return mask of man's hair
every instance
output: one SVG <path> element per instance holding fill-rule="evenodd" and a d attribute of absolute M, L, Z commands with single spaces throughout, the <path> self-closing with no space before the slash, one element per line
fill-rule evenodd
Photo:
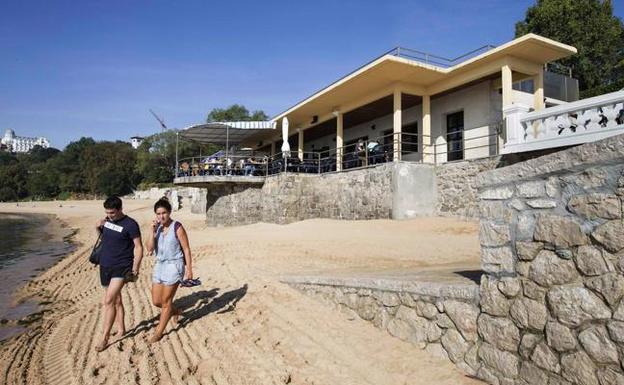
<path fill-rule="evenodd" d="M 163 197 L 156 202 L 154 206 L 154 212 L 156 212 L 158 208 L 163 208 L 169 212 L 170 214 L 172 210 L 172 207 L 169 201 L 166 197 Z"/>
<path fill-rule="evenodd" d="M 121 210 L 122 208 L 122 201 L 119 197 L 115 196 L 110 196 L 105 200 L 103 205 L 105 209 L 112 209 Z"/>

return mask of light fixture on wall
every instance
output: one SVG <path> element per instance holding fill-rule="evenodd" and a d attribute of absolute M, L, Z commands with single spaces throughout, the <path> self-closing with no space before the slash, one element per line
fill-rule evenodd
<path fill-rule="evenodd" d="M 374 124 L 372 125 L 371 126 L 371 130 L 375 130 L 376 129 L 376 125 Z"/>
<path fill-rule="evenodd" d="M 311 120 L 310 124 L 314 124 L 314 123 L 318 122 L 318 115 L 314 115 L 312 118 L 312 122 Z"/>

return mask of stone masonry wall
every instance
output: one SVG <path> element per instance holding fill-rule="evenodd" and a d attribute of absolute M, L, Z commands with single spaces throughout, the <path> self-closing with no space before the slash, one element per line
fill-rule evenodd
<path fill-rule="evenodd" d="M 480 295 L 481 312 L 477 322 L 480 339 L 478 352 L 479 368 L 476 375 L 492 384 L 567 384 L 600 385 L 624 384 L 624 301 L 624 225 L 622 211 L 624 192 L 624 138 L 620 136 L 584 145 L 481 174 L 476 178 L 479 187 L 481 226 L 480 233 L 482 267 L 485 273 L 481 280 Z"/>
<path fill-rule="evenodd" d="M 392 164 L 385 164 L 377 167 L 333 174 L 313 175 L 286 173 L 267 178 L 262 187 L 244 186 L 215 185 L 208 188 L 206 195 L 206 206 L 207 224 L 212 225 L 237 225 L 258 222 L 265 222 L 282 224 L 313 218 L 366 219 L 390 218 L 392 210 Z"/>
<path fill-rule="evenodd" d="M 437 187 L 437 195 L 436 214 L 444 216 L 456 216 L 470 218 L 477 218 L 479 213 L 478 204 L 478 190 L 476 182 L 477 174 L 494 169 L 500 164 L 501 156 L 495 157 L 446 163 L 438 165 L 435 167 Z"/>
<path fill-rule="evenodd" d="M 300 283 L 291 283 L 292 286 L 305 293 L 330 302 L 345 310 L 354 312 L 361 318 L 371 322 L 377 327 L 385 330 L 393 336 L 414 344 L 438 357 L 449 359 L 465 372 L 475 376 L 480 366 L 477 353 L 478 349 L 477 318 L 479 314 L 477 290 L 460 289 L 456 296 L 452 293 L 445 295 L 433 295 L 426 290 L 422 293 L 403 291 L 399 292 L 361 287 L 325 285 Z M 436 286 L 432 283 L 424 286 Z"/>

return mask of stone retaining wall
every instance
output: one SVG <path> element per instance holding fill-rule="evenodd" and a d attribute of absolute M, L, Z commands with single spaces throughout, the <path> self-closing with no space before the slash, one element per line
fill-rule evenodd
<path fill-rule="evenodd" d="M 436 214 L 444 216 L 456 216 L 470 218 L 477 218 L 479 213 L 478 204 L 478 188 L 476 182 L 477 175 L 485 171 L 493 170 L 499 166 L 501 162 L 501 156 L 495 157 L 438 164 L 435 169 L 438 196 L 436 206 Z"/>
<path fill-rule="evenodd" d="M 285 173 L 269 177 L 262 186 L 214 185 L 207 188 L 207 224 L 215 226 L 227 226 L 263 222 L 283 224 L 313 218 L 360 219 L 389 218 L 391 211 L 391 181 L 392 169 L 386 165 L 374 168 L 337 174 L 313 175 Z"/>
<path fill-rule="evenodd" d="M 481 282 L 478 330 L 481 340 L 478 355 L 481 365 L 476 374 L 491 384 L 571 384 L 598 385 L 623 384 L 624 336 L 624 246 L 624 225 L 622 214 L 622 199 L 624 195 L 624 138 L 620 136 L 581 146 L 481 174 L 477 177 L 480 193 L 481 227 L 480 232 L 482 268 L 485 272 Z"/>
<path fill-rule="evenodd" d="M 385 330 L 392 335 L 405 341 L 413 343 L 436 356 L 449 359 L 468 374 L 475 375 L 480 366 L 478 361 L 477 328 L 477 318 L 479 313 L 477 285 L 473 285 L 475 290 L 469 287 L 456 290 L 446 290 L 445 295 L 440 294 L 440 285 L 433 283 L 423 283 L 419 290 L 385 290 L 346 284 L 334 285 L 313 283 L 289 282 L 292 286 L 305 293 L 328 301 L 341 309 L 354 312 L 361 318 L 371 322 L 377 327 Z"/>

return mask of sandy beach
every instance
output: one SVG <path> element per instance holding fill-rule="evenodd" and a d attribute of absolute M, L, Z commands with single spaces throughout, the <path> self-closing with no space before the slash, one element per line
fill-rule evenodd
<path fill-rule="evenodd" d="M 157 321 L 158 312 L 150 303 L 150 291 L 152 259 L 145 257 L 139 281 L 126 287 L 123 292 L 128 333 L 99 354 L 93 350 L 101 333 L 101 290 L 97 270 L 86 260 L 95 239 L 94 222 L 104 214 L 100 201 L 63 201 L 0 205 L 0 212 L 53 214 L 78 232 L 73 236 L 78 245 L 74 252 L 30 282 L 15 295 L 18 300 L 35 296 L 43 303 L 43 317 L 22 334 L 0 344 L 0 382 L 8 384 L 399 384 L 473 384 L 480 383 L 461 374 L 450 362 L 433 357 L 415 346 L 397 339 L 354 316 L 340 312 L 281 283 L 280 276 L 320 271 L 360 271 L 430 269 L 442 267 L 474 268 L 479 266 L 478 224 L 445 218 L 430 218 L 405 221 L 342 221 L 319 219 L 285 225 L 261 224 L 229 228 L 207 228 L 202 215 L 192 214 L 185 209 L 172 215 L 187 227 L 192 247 L 195 275 L 201 278 L 203 285 L 192 289 L 179 288 L 176 303 L 185 310 L 180 327 L 169 330 L 161 342 L 151 345 L 147 343 Z M 151 201 L 125 200 L 125 212 L 136 219 L 145 230 L 152 217 Z"/>

